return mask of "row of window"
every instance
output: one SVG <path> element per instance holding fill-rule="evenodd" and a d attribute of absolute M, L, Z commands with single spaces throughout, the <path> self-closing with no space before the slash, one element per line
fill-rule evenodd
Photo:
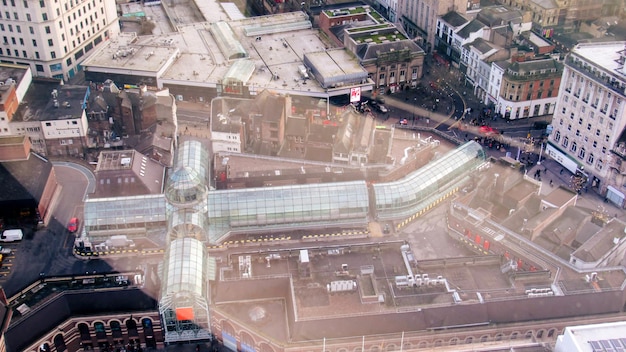
<path fill-rule="evenodd" d="M 565 148 L 569 147 L 569 151 L 576 155 L 580 160 L 585 160 L 588 165 L 594 165 L 595 161 L 595 168 L 601 171 L 603 167 L 603 163 L 602 159 L 596 159 L 595 155 L 592 153 L 587 154 L 586 148 L 578 146 L 577 142 L 573 141 L 570 143 L 569 137 L 566 136 L 561 139 L 560 131 L 556 131 L 554 138 L 555 142 L 561 142 L 561 145 Z M 602 153 L 605 154 L 607 150 L 607 147 L 602 147 Z M 597 145 L 596 141 L 593 141 L 593 147 L 595 148 Z"/>
<path fill-rule="evenodd" d="M 583 76 L 575 77 L 575 73 L 573 71 L 565 90 L 568 94 L 573 92 L 573 96 L 577 98 L 582 98 L 583 103 L 589 103 L 590 101 L 593 108 L 601 107 L 601 112 L 606 113 L 611 108 L 613 112 L 610 117 L 615 118 L 618 106 L 621 104 L 621 99 L 613 97 L 610 91 L 603 89 L 599 86 L 597 86 L 591 81 L 587 81 L 586 86 L 583 82 L 584 80 Z M 569 97 L 567 94 L 564 98 L 565 102 L 569 101 Z"/>
<path fill-rule="evenodd" d="M 9 1 L 12 7 L 16 7 L 16 1 L 14 0 L 6 1 L 8 0 L 2 0 L 2 2 L 4 6 L 8 6 Z M 28 2 L 27 0 L 23 0 L 23 7 L 25 8 L 29 8 Z M 45 7 L 45 2 L 44 0 L 40 0 L 39 3 L 40 7 L 43 8 Z M 59 2 L 57 1 L 59 0 L 55 0 L 55 3 Z"/>
<path fill-rule="evenodd" d="M 71 7 L 72 9 L 75 5 L 79 5 L 82 1 L 76 0 L 77 1 L 71 0 L 69 0 L 69 6 L 67 0 L 64 5 L 66 11 L 68 11 Z M 2 3 L 5 7 L 9 5 L 9 2 L 12 7 L 16 7 L 16 1 L 14 0 L 2 0 Z M 23 8 L 29 8 L 29 4 L 28 0 L 22 0 Z M 39 2 L 40 8 L 45 8 L 45 2 L 44 0 L 40 0 Z M 89 9 L 93 3 L 94 8 L 95 6 L 95 0 L 92 0 L 92 4 L 88 3 L 87 6 Z M 58 0 L 54 0 L 55 5 L 57 2 L 58 4 Z M 83 8 L 83 12 L 85 8 L 85 6 L 84 5 Z M 102 0 L 99 1 L 102 2 Z"/>
<path fill-rule="evenodd" d="M 19 38 L 11 37 L 10 39 L 6 36 L 4 36 L 3 39 L 4 40 L 3 45 L 17 45 L 18 42 L 21 46 L 25 46 L 24 38 Z M 4 48 L 0 48 L 0 56 L 11 56 L 20 57 L 20 50 L 14 48 L 12 53 L 11 49 Z M 80 37 L 77 37 L 78 45 L 75 40 L 72 40 L 72 45 L 74 49 L 76 46 L 81 44 L 83 40 L 87 39 L 91 34 L 91 30 L 88 30 L 87 33 L 82 33 L 82 41 Z M 27 50 L 22 50 L 21 53 L 23 58 L 28 58 L 33 59 L 32 55 L 29 57 Z M 41 56 L 39 52 L 35 50 L 34 55 L 34 59 L 41 60 Z M 56 59 L 57 55 L 55 51 L 50 51 L 50 59 Z M 85 50 L 87 52 L 93 48 L 93 44 L 89 43 L 91 44 L 86 45 Z M 52 39 L 48 39 L 48 46 L 53 47 L 54 43 Z M 37 41 L 33 38 L 32 43 L 33 47 L 37 47 L 38 45 Z M 64 51 L 66 55 L 68 52 L 68 47 L 64 45 Z M 99 24 L 96 24 L 96 30 L 93 32 L 99 31 Z M 71 57 L 68 61 L 67 66 L 71 65 Z M 62 39 L 65 40 L 63 33 L 62 35 Z M 103 25 L 105 24 L 105 20 L 103 20 Z M 30 27 L 30 28 L 32 32 L 32 27 Z M 81 53 L 79 57 L 83 55 Z"/>

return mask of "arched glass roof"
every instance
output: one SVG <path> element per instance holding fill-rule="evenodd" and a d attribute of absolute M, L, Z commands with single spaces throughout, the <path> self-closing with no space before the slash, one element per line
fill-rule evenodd
<path fill-rule="evenodd" d="M 182 209 L 172 213 L 168 222 L 169 230 L 169 234 L 171 239 L 187 237 L 192 237 L 202 241 L 206 240 L 206 236 L 208 225 L 206 214 L 187 209 Z"/>
<path fill-rule="evenodd" d="M 207 187 L 198 173 L 188 167 L 184 167 L 176 170 L 169 177 L 165 193 L 169 202 L 178 204 L 185 203 L 193 203 L 206 198 Z"/>
<path fill-rule="evenodd" d="M 231 60 L 249 57 L 243 46 L 236 37 L 232 29 L 228 23 L 223 21 L 210 24 L 210 31 L 223 54 L 228 60 Z"/>
<path fill-rule="evenodd" d="M 177 155 L 175 170 L 169 175 L 167 184 L 165 188 L 165 194 L 169 202 L 176 204 L 183 204 L 187 203 L 192 204 L 201 200 L 206 199 L 208 174 L 208 154 L 200 142 L 196 141 L 186 141 L 180 145 Z"/>
<path fill-rule="evenodd" d="M 89 233 L 89 231 L 112 229 L 118 227 L 127 227 L 132 224 L 144 227 L 148 224 L 152 224 L 166 221 L 166 203 L 163 194 L 151 195 L 125 197 L 89 199 L 85 202 L 84 219 L 85 230 Z"/>
<path fill-rule="evenodd" d="M 363 223 L 367 221 L 369 204 L 367 186 L 365 181 L 303 185 L 292 185 L 273 187 L 255 188 L 213 191 L 209 193 L 208 200 L 209 217 L 212 223 L 221 223 L 232 229 L 236 228 L 257 227 L 276 225 L 289 226 L 296 226 L 304 224 L 317 224 L 321 226 L 325 223 L 338 224 Z"/>
<path fill-rule="evenodd" d="M 189 167 L 196 172 L 204 181 L 206 183 L 209 177 L 209 173 L 208 169 L 209 165 L 209 155 L 202 143 L 198 141 L 185 141 L 178 148 L 175 168 Z"/>
<path fill-rule="evenodd" d="M 484 150 L 478 143 L 471 141 L 453 150 L 400 180 L 386 183 L 373 184 L 375 199 L 376 209 L 380 217 L 386 218 L 392 215 L 396 217 L 408 214 L 425 199 L 443 190 L 449 183 L 458 181 L 460 176 L 467 176 L 469 171 L 473 170 L 482 164 L 486 159 Z"/>
<path fill-rule="evenodd" d="M 184 293 L 202 296 L 204 292 L 205 282 L 203 271 L 205 267 L 204 256 L 204 247 L 202 242 L 193 238 L 184 238 L 171 241 L 165 256 L 163 284 L 161 297 Z"/>
<path fill-rule="evenodd" d="M 246 84 L 254 72 L 255 68 L 255 63 L 251 60 L 236 60 L 230 67 L 223 79 L 223 84 L 239 83 Z"/>

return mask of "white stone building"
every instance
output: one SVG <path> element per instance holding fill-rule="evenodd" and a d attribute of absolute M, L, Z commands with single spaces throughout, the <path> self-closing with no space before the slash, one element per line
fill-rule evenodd
<path fill-rule="evenodd" d="M 0 58 L 3 62 L 29 65 L 34 76 L 41 76 L 68 79 L 75 75 L 81 62 L 91 50 L 118 34 L 120 30 L 114 0 L 58 0 L 54 1 L 16 0 L 2 0 L 0 14 Z"/>
<path fill-rule="evenodd" d="M 571 52 L 566 59 L 553 120 L 553 130 L 549 138 L 546 152 L 566 169 L 573 173 L 582 172 L 586 175 L 588 180 L 587 187 L 605 196 L 610 201 L 623 207 L 626 190 L 626 141 L 624 135 L 624 128 L 626 124 L 626 112 L 624 108 L 626 81 L 626 71 L 624 63 L 626 57 L 625 46 L 626 42 L 606 42 L 604 43 L 586 43 L 577 45 Z"/>

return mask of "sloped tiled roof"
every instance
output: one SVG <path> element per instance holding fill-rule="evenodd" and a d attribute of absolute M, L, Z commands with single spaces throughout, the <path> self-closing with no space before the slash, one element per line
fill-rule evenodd
<path fill-rule="evenodd" d="M 451 11 L 444 15 L 440 18 L 451 26 L 455 28 L 460 26 L 468 22 L 468 20 L 460 14 L 455 11 Z"/>
<path fill-rule="evenodd" d="M 457 32 L 457 35 L 462 38 L 465 39 L 469 38 L 470 34 L 476 32 L 482 28 L 486 27 L 487 25 L 479 20 L 477 19 L 473 19 L 475 20 L 470 21 L 467 25 Z"/>

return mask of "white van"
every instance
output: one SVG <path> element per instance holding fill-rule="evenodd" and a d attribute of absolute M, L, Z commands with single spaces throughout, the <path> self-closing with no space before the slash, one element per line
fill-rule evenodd
<path fill-rule="evenodd" d="M 23 233 L 21 229 L 12 229 L 10 230 L 5 230 L 0 237 L 0 242 L 8 242 L 19 241 L 23 239 Z"/>

